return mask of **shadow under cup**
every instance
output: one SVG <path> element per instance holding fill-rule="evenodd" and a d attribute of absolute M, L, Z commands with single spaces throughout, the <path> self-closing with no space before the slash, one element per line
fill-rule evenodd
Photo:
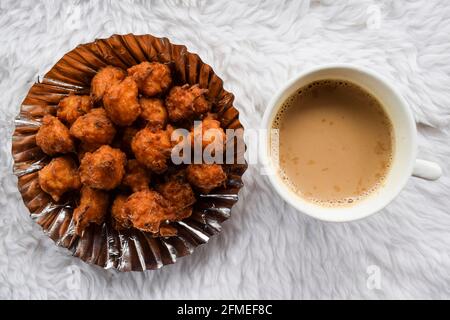
<path fill-rule="evenodd" d="M 268 176 L 276 190 L 287 202 L 300 211 L 321 220 L 340 222 L 360 219 L 368 216 L 380 210 L 395 198 L 405 185 L 412 173 L 415 161 L 417 145 L 416 141 L 417 137 L 415 121 L 405 101 L 397 92 L 389 82 L 373 72 L 351 66 L 341 65 L 320 67 L 302 74 L 282 88 L 270 103 L 263 120 L 264 128 L 270 129 L 277 113 L 282 104 L 299 89 L 315 81 L 322 80 L 345 80 L 356 84 L 378 99 L 392 123 L 394 136 L 393 147 L 393 156 L 391 166 L 385 179 L 378 188 L 369 195 L 351 204 L 346 204 L 345 206 L 327 207 L 303 199 L 287 186 L 279 175 L 271 153 L 270 142 L 270 130 L 263 145 L 263 152 L 262 157 L 268 164 Z"/>

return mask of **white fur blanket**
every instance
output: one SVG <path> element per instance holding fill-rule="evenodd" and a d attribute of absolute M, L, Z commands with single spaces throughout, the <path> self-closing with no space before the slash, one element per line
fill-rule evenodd
<path fill-rule="evenodd" d="M 450 298 L 450 179 L 448 175 L 450 150 L 450 4 L 447 0 L 399 1 L 206 1 L 186 0 L 156 1 L 27 1 L 0 0 L 0 207 L 0 298 L 84 298 L 95 299 L 118 298 L 160 299 L 217 298 L 309 299 L 324 298 Z M 435 183 L 412 178 L 400 196 L 382 212 L 363 221 L 341 224 L 323 223 L 297 212 L 275 195 L 268 182 L 254 167 L 245 174 L 245 186 L 231 219 L 225 223 L 223 232 L 189 256 L 158 271 L 139 273 L 120 273 L 88 265 L 59 248 L 31 220 L 17 190 L 16 179 L 12 174 L 11 141 L 13 122 L 22 100 L 33 82 L 42 75 L 65 53 L 79 44 L 115 34 L 133 33 L 165 36 L 199 54 L 224 79 L 226 88 L 234 93 L 244 126 L 255 127 L 259 124 L 267 102 L 281 84 L 301 70 L 319 63 L 348 62 L 372 68 L 396 82 L 415 113 L 419 128 L 421 157 L 439 162 L 443 167 L 445 176 Z"/>

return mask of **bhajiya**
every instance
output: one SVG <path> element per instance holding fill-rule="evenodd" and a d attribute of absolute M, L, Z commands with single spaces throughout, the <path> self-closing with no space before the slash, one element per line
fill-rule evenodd
<path fill-rule="evenodd" d="M 149 97 L 157 95 L 167 90 L 170 86 L 172 82 L 171 72 L 169 66 L 165 64 L 154 62 L 143 62 L 139 64 L 134 66 L 133 66 L 127 70 L 129 75 L 137 82 L 140 92 Z"/>
<path fill-rule="evenodd" d="M 67 192 L 73 190 L 78 190 L 81 186 L 80 178 L 78 173 L 77 166 L 73 159 L 68 156 L 54 158 L 43 168 L 38 172 L 39 183 L 42 190 L 50 195 L 55 201 L 59 201 L 62 195 Z"/>
<path fill-rule="evenodd" d="M 127 200 L 128 196 L 122 194 L 118 194 L 120 195 L 117 195 L 112 205 L 111 209 L 112 227 L 119 231 L 130 228 L 131 227 L 131 223 L 128 216 L 124 206 Z"/>
<path fill-rule="evenodd" d="M 134 193 L 129 196 L 124 206 L 127 214 L 134 228 L 138 229 L 145 232 L 157 233 L 159 232 L 160 224 L 168 219 L 168 218 L 173 217 L 173 213 L 167 200 L 162 197 L 162 195 L 155 191 L 149 190 L 143 190 Z"/>
<path fill-rule="evenodd" d="M 211 103 L 206 99 L 205 94 L 208 89 L 202 89 L 197 85 L 190 86 L 188 84 L 181 86 L 174 86 L 170 91 L 165 101 L 170 121 L 177 122 L 187 119 L 191 119 L 195 115 L 199 115 L 208 112 L 211 108 Z"/>
<path fill-rule="evenodd" d="M 87 152 L 81 161 L 79 171 L 80 169 L 80 178 L 82 183 L 93 188 L 108 190 L 113 189 L 119 185 L 124 175 L 125 171 L 126 157 L 124 153 L 118 149 L 114 149 L 107 145 L 104 145 L 92 153 Z"/>
<path fill-rule="evenodd" d="M 164 128 L 168 118 L 167 111 L 165 107 L 162 99 L 154 98 L 140 98 L 139 101 L 142 111 L 140 117 L 146 121 L 148 126 L 158 129 L 162 129 Z"/>
<path fill-rule="evenodd" d="M 104 144 L 110 144 L 113 140 L 116 133 L 116 129 L 111 121 L 107 116 L 105 110 L 102 108 L 96 108 L 86 114 L 80 117 L 74 122 L 70 129 L 70 134 L 74 137 L 87 144 L 91 146 L 96 146 Z"/>
<path fill-rule="evenodd" d="M 111 86 L 104 95 L 103 102 L 104 107 L 108 116 L 116 125 L 123 126 L 129 126 L 139 117 L 141 110 L 138 100 L 138 88 L 136 82 L 130 77 L 126 77 L 124 80 Z"/>
<path fill-rule="evenodd" d="M 186 170 L 186 177 L 190 184 L 197 188 L 200 192 L 208 193 L 212 190 L 224 184 L 227 177 L 221 165 L 217 164 L 189 164 Z"/>
<path fill-rule="evenodd" d="M 172 146 L 170 138 L 170 132 L 167 130 L 158 130 L 154 131 L 149 128 L 144 128 L 137 133 L 132 140 L 131 147 L 137 161 L 152 171 L 158 174 L 163 173 L 168 167 L 167 161 L 171 154 L 171 148 Z"/>
<path fill-rule="evenodd" d="M 86 114 L 91 110 L 92 106 L 92 102 L 90 96 L 85 95 L 81 96 L 71 94 L 60 101 L 58 105 L 57 113 L 57 117 L 64 123 L 71 125 L 80 117 Z"/>
<path fill-rule="evenodd" d="M 72 138 L 69 133 L 69 129 L 57 118 L 48 114 L 43 117 L 42 123 L 36 135 L 36 144 L 41 148 L 43 152 L 49 155 L 53 155 L 67 153 L 75 151 L 74 140 L 73 142 Z"/>
<path fill-rule="evenodd" d="M 75 233 L 80 236 L 82 236 L 83 232 L 90 224 L 94 223 L 100 226 L 104 221 L 106 215 L 108 211 L 109 197 L 107 193 L 101 190 L 90 188 L 92 187 L 84 186 L 81 189 L 81 193 L 79 205 L 74 209 L 73 214 L 73 218 L 75 225 Z"/>
<path fill-rule="evenodd" d="M 94 102 L 100 102 L 103 98 L 104 95 L 109 88 L 113 85 L 123 80 L 126 76 L 125 71 L 119 68 L 111 66 L 106 66 L 99 71 L 93 78 L 91 82 L 91 97 Z"/>

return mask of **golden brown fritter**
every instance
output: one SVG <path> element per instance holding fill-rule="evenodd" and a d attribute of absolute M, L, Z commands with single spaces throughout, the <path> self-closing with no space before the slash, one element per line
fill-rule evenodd
<path fill-rule="evenodd" d="M 217 120 L 211 117 L 207 117 L 201 121 L 201 129 L 194 127 L 190 133 L 191 137 L 191 143 L 194 143 L 194 141 L 201 141 L 202 147 L 204 148 L 211 144 L 213 144 L 218 148 L 226 142 L 226 136 L 224 131 L 221 127 L 221 123 Z"/>
<path fill-rule="evenodd" d="M 149 97 L 151 97 L 162 93 L 169 88 L 172 82 L 171 74 L 169 66 L 161 63 L 153 62 L 143 62 L 139 64 L 134 66 L 133 66 L 127 70 L 129 75 L 133 77 L 138 84 L 139 90 L 140 92 Z"/>
<path fill-rule="evenodd" d="M 96 108 L 91 111 L 85 115 L 78 118 L 73 124 L 70 129 L 70 134 L 74 137 L 87 144 L 93 146 L 105 144 L 110 144 L 113 140 L 116 133 L 116 130 L 113 124 L 107 116 L 105 110 L 102 108 Z"/>
<path fill-rule="evenodd" d="M 104 107 L 109 118 L 116 124 L 120 126 L 128 126 L 136 120 L 140 114 L 141 110 L 138 100 L 138 88 L 136 82 L 130 77 L 126 77 L 124 80 L 111 86 L 104 95 L 103 100 Z"/>
<path fill-rule="evenodd" d="M 123 176 L 122 184 L 131 188 L 133 192 L 144 190 L 149 188 L 150 179 L 150 175 L 145 167 L 140 164 L 137 160 L 133 159 L 134 160 L 128 160 L 124 177 Z"/>
<path fill-rule="evenodd" d="M 118 149 L 114 149 L 107 145 L 104 145 L 92 153 L 86 153 L 82 160 L 79 168 L 81 181 L 85 185 L 99 189 L 109 190 L 113 189 L 119 185 L 124 175 L 125 171 L 126 157 L 124 153 Z"/>
<path fill-rule="evenodd" d="M 87 186 L 83 186 L 81 190 L 80 202 L 77 208 L 74 209 L 73 214 L 73 218 L 75 225 L 75 233 L 80 236 L 82 236 L 83 232 L 90 224 L 94 223 L 100 225 L 103 223 L 108 210 L 109 198 L 107 193 L 103 191 L 96 189 L 91 188 Z"/>
<path fill-rule="evenodd" d="M 221 165 L 217 164 L 189 164 L 186 170 L 186 175 L 188 182 L 202 192 L 209 193 L 213 189 L 223 185 L 227 177 Z"/>
<path fill-rule="evenodd" d="M 171 154 L 171 146 L 170 133 L 166 130 L 159 130 L 153 131 L 149 128 L 144 128 L 137 133 L 132 140 L 132 145 L 131 143 L 132 150 L 137 160 L 143 165 L 152 171 L 158 174 L 163 173 L 168 167 L 167 161 Z"/>
<path fill-rule="evenodd" d="M 49 115 L 43 116 L 42 124 L 38 131 L 36 135 L 36 144 L 41 148 L 43 152 L 49 155 L 55 155 L 59 153 L 67 153 L 75 151 L 75 147 L 72 138 L 69 133 L 69 129 L 60 121 L 56 117 Z"/>
<path fill-rule="evenodd" d="M 124 204 L 126 203 L 128 196 L 121 194 L 120 194 L 116 196 L 116 197 L 111 208 L 112 226 L 118 231 L 130 228 L 131 227 L 131 223 L 127 214 L 125 210 Z"/>
<path fill-rule="evenodd" d="M 194 85 L 190 87 L 191 94 L 192 93 L 193 94 L 195 98 L 193 103 L 194 107 L 194 109 L 197 115 L 203 114 L 210 111 L 211 109 L 211 103 L 206 97 L 207 92 L 208 94 L 208 89 L 204 89 L 199 87 L 199 85 Z"/>
<path fill-rule="evenodd" d="M 40 187 L 44 191 L 50 195 L 55 201 L 59 201 L 61 196 L 67 191 L 80 189 L 81 185 L 80 180 L 76 164 L 73 159 L 67 156 L 53 158 L 50 163 L 40 170 L 38 174 Z"/>
<path fill-rule="evenodd" d="M 147 121 L 147 125 L 153 128 L 160 129 L 164 129 L 167 122 L 168 115 L 162 99 L 154 98 L 139 98 L 139 102 L 141 106 L 141 118 Z"/>
<path fill-rule="evenodd" d="M 168 178 L 166 182 L 156 187 L 158 191 L 166 200 L 168 200 L 173 209 L 176 214 L 176 220 L 180 220 L 186 217 L 186 213 L 185 209 L 187 209 L 193 205 L 196 200 L 194 193 L 189 183 L 187 183 L 182 175 L 176 174 Z"/>
<path fill-rule="evenodd" d="M 91 82 L 91 97 L 94 102 L 98 102 L 102 100 L 104 95 L 109 88 L 113 85 L 123 80 L 126 75 L 125 71 L 119 68 L 111 66 L 107 66 L 101 69 L 93 78 Z"/>
<path fill-rule="evenodd" d="M 158 233 L 161 223 L 171 217 L 173 213 L 170 208 L 169 204 L 158 192 L 149 190 L 141 190 L 143 191 L 136 192 L 129 196 L 125 204 L 125 210 L 134 228 L 138 229 L 145 232 Z"/>
<path fill-rule="evenodd" d="M 70 126 L 74 123 L 76 119 L 84 115 L 90 111 L 92 107 L 92 102 L 90 96 L 85 95 L 81 96 L 71 94 L 60 101 L 58 105 L 57 116 L 60 120 Z"/>
<path fill-rule="evenodd" d="M 166 98 L 166 106 L 170 120 L 174 122 L 192 118 L 195 115 L 199 115 L 209 111 L 211 108 L 211 103 L 206 99 L 204 95 L 208 90 L 199 88 L 198 85 L 190 86 L 186 84 L 182 87 L 178 86 L 173 87 Z"/>

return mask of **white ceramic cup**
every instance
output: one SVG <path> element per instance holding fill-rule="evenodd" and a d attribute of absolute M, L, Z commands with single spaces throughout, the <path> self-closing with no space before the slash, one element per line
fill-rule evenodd
<path fill-rule="evenodd" d="M 275 189 L 287 202 L 300 211 L 316 218 L 327 221 L 342 222 L 360 219 L 378 212 L 393 200 L 405 186 L 408 179 L 411 175 L 430 180 L 437 180 L 443 172 L 437 163 L 416 159 L 417 147 L 417 132 L 414 118 L 406 102 L 397 91 L 392 83 L 374 72 L 357 66 L 340 64 L 321 66 L 302 73 L 282 87 L 270 102 L 263 117 L 263 129 L 267 130 L 264 136 L 260 150 L 261 159 L 265 165 L 266 172 L 270 181 Z M 283 181 L 279 175 L 276 162 L 271 155 L 270 140 L 270 131 L 274 117 L 284 101 L 300 88 L 315 81 L 325 79 L 337 79 L 346 80 L 356 84 L 372 94 L 381 102 L 393 125 L 395 139 L 392 165 L 383 184 L 377 190 L 367 197 L 352 204 L 338 207 L 325 207 L 305 200 L 291 190 Z"/>

